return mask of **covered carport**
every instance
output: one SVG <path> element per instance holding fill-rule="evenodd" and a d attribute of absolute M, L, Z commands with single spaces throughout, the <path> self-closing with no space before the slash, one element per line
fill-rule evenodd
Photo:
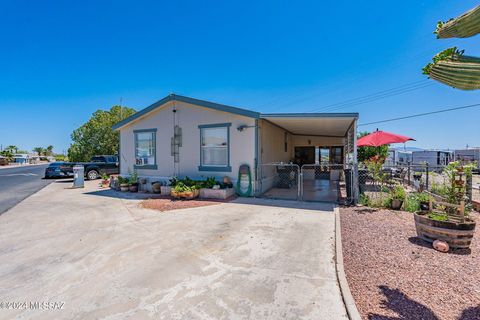
<path fill-rule="evenodd" d="M 335 202 L 342 198 L 346 198 L 350 201 L 355 202 L 357 193 L 355 186 L 357 168 L 356 129 L 358 113 L 287 113 L 285 114 L 262 114 L 257 124 L 257 164 L 255 190 L 257 196 L 272 198 L 295 200 L 329 202 Z"/>

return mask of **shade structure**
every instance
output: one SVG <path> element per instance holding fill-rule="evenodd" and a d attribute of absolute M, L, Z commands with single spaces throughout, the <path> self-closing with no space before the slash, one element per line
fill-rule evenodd
<path fill-rule="evenodd" d="M 396 143 L 403 143 L 407 141 L 415 140 L 415 139 L 405 136 L 387 132 L 378 130 L 361 138 L 357 142 L 357 147 L 367 146 L 371 146 L 376 147 L 389 144 Z"/>
<path fill-rule="evenodd" d="M 439 23 L 436 31 L 437 37 L 442 39 L 447 38 L 465 38 L 473 36 L 480 33 L 480 6 L 475 8 L 460 16 L 445 23 Z"/>
<path fill-rule="evenodd" d="M 475 90 L 480 89 L 480 58 L 479 58 L 455 54 L 446 60 L 439 61 L 432 66 L 430 70 L 429 77 L 433 79 L 455 88 L 465 90 Z"/>

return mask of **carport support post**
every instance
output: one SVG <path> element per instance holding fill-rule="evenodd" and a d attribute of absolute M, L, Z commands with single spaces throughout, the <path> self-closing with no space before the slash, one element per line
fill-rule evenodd
<path fill-rule="evenodd" d="M 356 206 L 357 202 L 358 204 L 359 192 L 358 167 L 357 148 L 357 119 L 355 119 L 355 122 L 353 128 L 353 170 L 352 185 L 353 191 L 352 189 L 353 202 Z"/>

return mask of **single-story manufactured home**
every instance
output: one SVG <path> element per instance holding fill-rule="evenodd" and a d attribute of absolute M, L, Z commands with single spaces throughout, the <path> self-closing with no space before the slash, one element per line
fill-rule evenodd
<path fill-rule="evenodd" d="M 150 181 L 167 181 L 173 177 L 188 177 L 198 179 L 212 177 L 222 179 L 226 176 L 236 185 L 241 167 L 249 169 L 252 187 L 251 195 L 269 195 L 276 198 L 290 198 L 319 201 L 334 201 L 338 195 L 338 187 L 339 183 L 354 181 L 356 169 L 356 126 L 358 117 L 358 113 L 279 113 L 267 114 L 178 95 L 172 94 L 116 124 L 113 129 L 120 131 L 120 144 L 119 157 L 121 175 L 128 175 L 136 171 L 139 177 L 143 177 Z M 354 197 L 356 193 L 352 191 L 350 195 Z"/>

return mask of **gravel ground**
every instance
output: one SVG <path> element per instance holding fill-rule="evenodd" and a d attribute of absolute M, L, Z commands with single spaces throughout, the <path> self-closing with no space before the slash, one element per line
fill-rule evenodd
<path fill-rule="evenodd" d="M 221 203 L 228 202 L 230 201 L 230 199 L 224 200 L 174 200 L 170 198 L 166 198 L 162 199 L 152 199 L 144 200 L 140 205 L 145 208 L 158 210 L 161 211 L 166 211 L 178 209 L 193 208 L 206 206 L 217 205 Z"/>
<path fill-rule="evenodd" d="M 364 207 L 341 208 L 341 223 L 344 261 L 347 279 L 358 308 L 364 319 L 452 319 L 467 320 L 480 319 L 480 238 L 478 229 L 469 250 L 457 250 L 446 253 L 437 252 L 427 243 L 417 238 L 412 214 L 405 212 L 395 212 L 387 210 L 375 210 Z M 480 222 L 479 216 L 475 214 L 473 218 Z"/>

